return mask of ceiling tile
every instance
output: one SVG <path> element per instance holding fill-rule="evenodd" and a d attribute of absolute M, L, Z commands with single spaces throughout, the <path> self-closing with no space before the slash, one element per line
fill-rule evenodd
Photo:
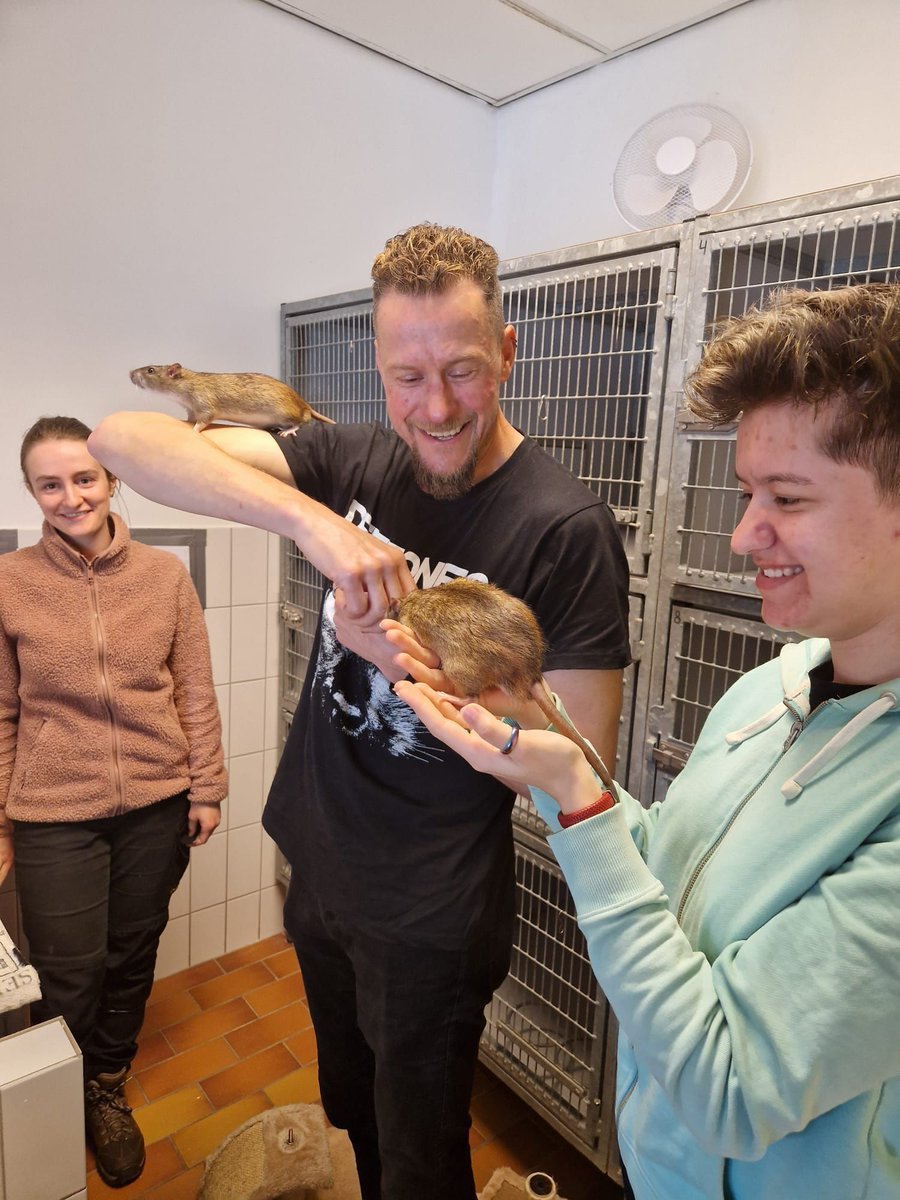
<path fill-rule="evenodd" d="M 610 57 L 752 0 L 602 0 L 300 0 L 298 0 L 262 0 L 497 106 L 598 64 Z"/>
<path fill-rule="evenodd" d="M 591 43 L 614 53 L 634 44 L 661 37 L 743 3 L 748 0 L 628 0 L 628 4 L 607 0 L 505 0 L 520 9 L 533 14 L 586 39 Z"/>
<path fill-rule="evenodd" d="M 425 0 L 392 0 L 386 5 L 364 0 L 265 0 L 332 31 L 433 76 L 496 103 L 602 62 L 602 53 L 498 0 L 453 0 L 452 5 L 429 3 Z"/>

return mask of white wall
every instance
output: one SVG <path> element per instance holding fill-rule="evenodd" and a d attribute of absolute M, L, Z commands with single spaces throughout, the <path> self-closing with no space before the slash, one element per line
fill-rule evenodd
<path fill-rule="evenodd" d="M 42 412 L 69 412 L 92 424 L 114 409 L 154 407 L 180 412 L 163 398 L 152 404 L 128 382 L 133 366 L 178 359 L 194 369 L 279 371 L 279 303 L 366 286 L 369 264 L 388 236 L 420 219 L 450 221 L 481 230 L 489 224 L 494 148 L 494 113 L 485 105 L 256 0 L 3 0 L 0 39 L 0 527 L 35 524 L 38 512 L 18 482 L 17 451 L 23 430 Z M 196 520 L 130 494 L 126 514 L 133 524 L 193 524 Z"/>
<path fill-rule="evenodd" d="M 631 232 L 613 206 L 611 175 L 625 142 L 640 125 L 667 107 L 696 101 L 711 102 L 732 112 L 748 129 L 754 148 L 754 164 L 738 204 L 755 204 L 900 173 L 900 151 L 895 116 L 900 104 L 900 78 L 895 53 L 900 35 L 900 4 L 893 0 L 754 0 L 711 20 L 586 72 L 499 110 L 494 233 L 502 257 L 513 257 Z"/>

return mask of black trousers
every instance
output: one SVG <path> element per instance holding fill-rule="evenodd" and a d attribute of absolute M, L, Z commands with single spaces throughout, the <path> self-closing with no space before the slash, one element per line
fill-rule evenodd
<path fill-rule="evenodd" d="M 76 823 L 14 823 L 15 871 L 30 959 L 38 970 L 43 997 L 31 1007 L 33 1023 L 63 1016 L 83 1053 L 85 1079 L 130 1066 L 137 1048 L 137 1038 L 152 985 L 159 939 L 167 923 L 169 901 L 188 864 L 189 849 L 181 840 L 187 832 L 188 795 L 184 793 L 120 816 Z"/>
<path fill-rule="evenodd" d="M 364 934 L 328 911 L 292 882 L 285 904 L 285 926 L 297 953 L 317 1039 L 320 1093 L 325 1111 L 333 1125 L 347 1130 L 354 1149 L 363 1200 L 476 1200 L 469 1142 L 469 1107 L 479 1040 L 485 1024 L 484 1008 L 510 968 L 511 927 L 496 930 L 459 949 L 446 950 Z"/>

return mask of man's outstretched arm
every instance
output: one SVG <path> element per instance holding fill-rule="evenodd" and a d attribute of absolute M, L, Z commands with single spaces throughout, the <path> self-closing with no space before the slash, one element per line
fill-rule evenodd
<path fill-rule="evenodd" d="M 296 489 L 283 456 L 269 435 L 260 430 L 219 428 L 200 435 L 187 423 L 161 413 L 120 412 L 104 419 L 88 440 L 91 453 L 114 474 L 145 497 L 179 509 L 251 525 L 292 539 L 315 567 L 343 590 L 348 610 L 356 619 L 378 621 L 389 605 L 415 587 L 401 550 L 371 536 Z"/>

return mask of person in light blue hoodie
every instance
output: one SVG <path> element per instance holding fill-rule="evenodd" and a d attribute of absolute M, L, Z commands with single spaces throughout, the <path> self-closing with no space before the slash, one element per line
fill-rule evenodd
<path fill-rule="evenodd" d="M 900 1194 L 900 426 L 900 285 L 873 284 L 815 293 L 786 291 L 723 328 L 687 385 L 694 412 L 715 423 L 738 420 L 736 466 L 747 506 L 731 540 L 735 553 L 753 558 L 765 622 L 808 638 L 740 679 L 712 710 L 688 763 L 663 802 L 646 810 L 620 787 L 606 794 L 578 750 L 553 731 L 522 728 L 520 736 L 480 704 L 455 705 L 433 688 L 442 679 L 403 659 L 416 680 L 395 685 L 430 729 L 478 769 L 500 775 L 531 794 L 551 829 L 550 843 L 571 887 L 595 972 L 620 1021 L 617 1122 L 622 1157 L 636 1200 L 895 1200 Z"/>

